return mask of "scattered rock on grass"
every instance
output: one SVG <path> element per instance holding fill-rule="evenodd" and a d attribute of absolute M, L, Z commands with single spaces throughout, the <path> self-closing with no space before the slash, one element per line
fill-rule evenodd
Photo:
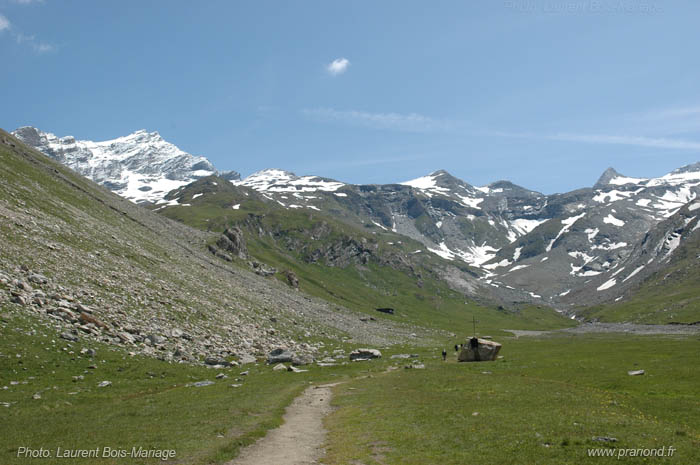
<path fill-rule="evenodd" d="M 276 365 L 273 368 L 274 371 L 286 371 L 287 369 L 286 365 L 282 364 L 284 363 L 280 363 Z"/>
<path fill-rule="evenodd" d="M 78 337 L 75 335 L 69 332 L 64 332 L 60 334 L 60 336 L 61 338 L 69 341 L 74 342 L 78 341 Z"/>
<path fill-rule="evenodd" d="M 202 387 L 211 385 L 215 384 L 213 381 L 209 380 L 204 380 L 197 382 L 188 384 L 187 386 L 190 387 Z"/>
<path fill-rule="evenodd" d="M 248 354 L 244 354 L 239 357 L 239 363 L 242 365 L 253 363 L 257 361 L 255 357 L 251 355 Z"/>
<path fill-rule="evenodd" d="M 233 365 L 233 363 L 217 357 L 206 357 L 204 361 L 206 365 L 215 366 L 223 366 L 228 367 Z"/>
<path fill-rule="evenodd" d="M 314 358 L 310 355 L 306 354 L 301 354 L 303 355 L 297 355 L 292 358 L 292 364 L 297 366 L 301 366 L 311 364 L 314 362 Z"/>
<path fill-rule="evenodd" d="M 380 358 L 382 355 L 380 351 L 376 349 L 359 348 L 351 352 L 349 357 L 351 361 L 361 361 L 368 360 L 376 358 Z"/>

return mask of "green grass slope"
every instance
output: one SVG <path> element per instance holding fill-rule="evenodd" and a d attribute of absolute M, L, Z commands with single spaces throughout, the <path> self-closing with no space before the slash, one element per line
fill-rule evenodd
<path fill-rule="evenodd" d="M 563 327 L 576 324 L 549 309 L 525 305 L 506 310 L 484 299 L 476 300 L 450 288 L 442 278 L 441 271 L 454 265 L 426 251 L 422 244 L 374 225 L 355 227 L 319 212 L 307 209 L 284 209 L 250 189 L 234 186 L 224 180 L 212 177 L 200 180 L 169 194 L 168 199 L 178 199 L 181 205 L 156 207 L 157 211 L 168 217 L 203 230 L 221 232 L 228 227 L 236 225 L 243 230 L 248 250 L 252 258 L 281 270 L 293 271 L 299 278 L 300 290 L 379 319 L 388 319 L 465 334 L 471 329 L 473 315 L 479 320 L 480 327 L 492 333 L 506 327 L 527 329 Z M 362 248 L 365 258 L 341 256 L 343 248 Z M 391 307 L 397 311 L 390 317 L 375 310 L 379 307 Z M 464 265 L 459 272 L 475 281 L 471 270 Z"/>

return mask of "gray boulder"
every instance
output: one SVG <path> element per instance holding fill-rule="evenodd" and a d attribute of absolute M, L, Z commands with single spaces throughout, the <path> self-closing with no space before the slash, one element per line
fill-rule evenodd
<path fill-rule="evenodd" d="M 210 356 L 205 358 L 204 362 L 206 365 L 215 366 L 232 366 L 232 363 L 222 358 Z"/>
<path fill-rule="evenodd" d="M 306 354 L 301 354 L 303 355 L 297 355 L 292 358 L 292 364 L 296 366 L 300 366 L 312 364 L 314 362 L 314 358 L 310 355 Z"/>
<path fill-rule="evenodd" d="M 282 348 L 277 348 L 270 352 L 268 356 L 268 364 L 272 364 L 287 363 L 292 362 L 296 355 L 290 351 L 286 349 Z"/>
<path fill-rule="evenodd" d="M 305 372 L 309 371 L 308 370 L 296 368 L 295 366 L 291 365 L 289 367 L 288 365 L 287 371 L 298 373 Z"/>
<path fill-rule="evenodd" d="M 29 276 L 29 281 L 36 284 L 44 284 L 48 283 L 48 278 L 40 274 L 38 274 L 34 273 Z"/>
<path fill-rule="evenodd" d="M 203 380 L 205 381 L 201 381 L 193 383 L 186 385 L 189 387 L 203 387 L 215 384 L 213 381 L 209 380 Z"/>
<path fill-rule="evenodd" d="M 257 361 L 255 357 L 249 354 L 241 354 L 239 358 L 239 363 L 242 365 L 251 364 L 249 363 L 254 363 Z"/>
<path fill-rule="evenodd" d="M 380 351 L 376 349 L 359 348 L 351 352 L 349 357 L 351 361 L 359 361 L 368 360 L 376 358 L 380 358 L 382 355 Z"/>
<path fill-rule="evenodd" d="M 458 361 L 465 362 L 492 361 L 496 359 L 502 346 L 496 342 L 480 338 L 471 338 L 466 341 L 458 355 Z"/>
<path fill-rule="evenodd" d="M 161 344 L 165 342 L 165 338 L 163 336 L 156 334 L 151 334 L 146 337 L 147 341 L 148 339 L 152 345 L 156 345 Z"/>
<path fill-rule="evenodd" d="M 75 335 L 69 332 L 64 332 L 60 334 L 60 336 L 61 338 L 69 341 L 74 342 L 78 341 L 78 337 Z"/>

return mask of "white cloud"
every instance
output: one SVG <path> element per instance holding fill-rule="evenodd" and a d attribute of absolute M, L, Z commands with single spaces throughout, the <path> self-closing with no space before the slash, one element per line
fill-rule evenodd
<path fill-rule="evenodd" d="M 663 137 L 681 135 L 686 135 L 690 133 L 697 133 L 700 129 L 700 106 L 688 106 L 663 108 L 636 114 L 625 115 L 616 122 L 616 124 L 623 124 L 633 130 L 627 132 L 638 133 L 644 133 L 650 135 Z"/>
<path fill-rule="evenodd" d="M 633 146 L 689 150 L 700 150 L 700 142 L 682 139 L 670 138 L 661 138 L 640 136 L 618 135 L 592 134 L 561 133 L 553 134 L 518 133 L 502 132 L 498 131 L 489 133 L 498 136 L 508 137 L 551 140 L 566 141 L 601 144 L 629 145 Z"/>
<path fill-rule="evenodd" d="M 27 5 L 27 4 L 38 3 L 44 3 L 44 0 L 13 0 L 14 2 L 15 3 Z"/>
<path fill-rule="evenodd" d="M 51 52 L 55 50 L 55 46 L 51 44 L 43 43 L 33 43 L 32 45 L 35 51 L 39 53 L 44 53 Z"/>
<path fill-rule="evenodd" d="M 391 113 L 373 113 L 358 111 L 342 111 L 329 108 L 317 108 L 315 109 L 306 109 L 302 110 L 303 114 L 318 120 L 326 122 L 338 122 L 375 129 L 384 129 L 401 131 L 406 132 L 432 132 L 449 130 L 457 126 L 454 122 L 436 119 L 414 113 L 407 114 Z"/>
<path fill-rule="evenodd" d="M 16 33 L 15 35 L 15 39 L 18 44 L 21 44 L 25 42 L 32 42 L 36 39 L 34 35 L 27 35 L 20 33 Z"/>
<path fill-rule="evenodd" d="M 700 106 L 694 106 L 690 107 L 682 107 L 668 108 L 652 111 L 642 114 L 643 117 L 654 120 L 670 118 L 679 117 L 695 116 L 700 115 Z"/>
<path fill-rule="evenodd" d="M 631 145 L 637 146 L 675 149 L 696 150 L 700 150 L 700 142 L 682 139 L 668 138 L 656 138 L 640 136 L 626 136 L 610 135 L 588 134 L 557 134 L 548 137 L 554 140 L 575 141 L 593 143 Z"/>
<path fill-rule="evenodd" d="M 350 61 L 345 58 L 339 58 L 332 61 L 326 68 L 327 72 L 333 76 L 341 74 L 345 72 L 350 65 Z"/>
<path fill-rule="evenodd" d="M 8 19 L 5 16 L 1 15 L 0 16 L 0 31 L 2 31 L 10 28 L 10 23 Z"/>
<path fill-rule="evenodd" d="M 33 49 L 37 53 L 41 54 L 55 51 L 58 48 L 54 45 L 49 43 L 43 42 L 38 41 L 35 35 L 28 35 L 21 32 L 13 31 L 12 35 L 17 44 L 25 44 Z"/>

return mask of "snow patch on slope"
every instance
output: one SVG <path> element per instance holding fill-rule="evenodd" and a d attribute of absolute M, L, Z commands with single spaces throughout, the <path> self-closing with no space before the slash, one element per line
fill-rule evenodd
<path fill-rule="evenodd" d="M 625 225 L 625 222 L 615 217 L 611 214 L 608 214 L 603 220 L 604 223 L 608 224 L 612 224 L 615 226 L 621 227 Z"/>
<path fill-rule="evenodd" d="M 574 216 L 561 220 L 561 223 L 564 225 L 555 238 L 548 245 L 546 249 L 547 253 L 551 251 L 553 245 L 559 238 L 561 236 L 568 231 L 575 222 L 584 217 L 586 213 L 585 212 L 578 215 Z"/>
<path fill-rule="evenodd" d="M 315 176 L 297 176 L 293 173 L 287 171 L 276 169 L 266 169 L 254 173 L 242 180 L 238 181 L 230 181 L 235 185 L 239 185 L 249 187 L 259 192 L 277 193 L 288 192 L 292 193 L 323 191 L 333 192 L 345 186 L 344 183 Z"/>

